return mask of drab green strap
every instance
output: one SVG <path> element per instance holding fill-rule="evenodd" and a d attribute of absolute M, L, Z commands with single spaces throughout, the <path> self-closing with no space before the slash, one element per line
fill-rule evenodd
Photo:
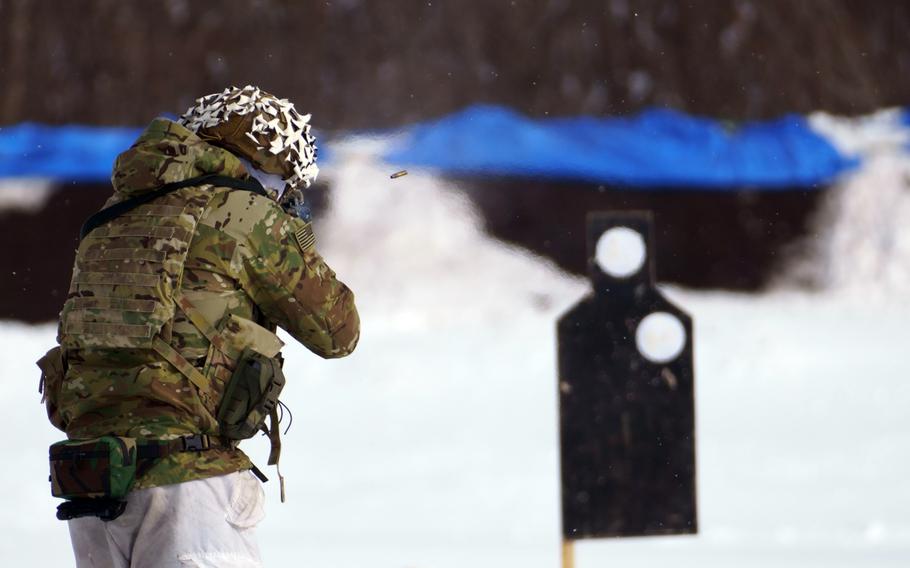
<path fill-rule="evenodd" d="M 190 321 L 206 338 L 214 347 L 230 359 L 236 359 L 239 355 L 227 348 L 223 334 L 208 320 L 198 307 L 197 307 L 179 290 L 175 296 L 175 301 Z"/>
<path fill-rule="evenodd" d="M 268 460 L 268 465 L 277 465 L 280 457 L 281 449 L 280 433 L 278 412 L 276 407 L 272 409 L 269 416 L 270 422 L 270 428 L 268 434 L 270 442 L 270 454 Z"/>
<path fill-rule="evenodd" d="M 268 434 L 271 448 L 268 460 L 268 465 L 275 465 L 277 474 L 279 479 L 280 495 L 281 502 L 284 503 L 286 499 L 285 486 L 285 481 L 283 476 L 280 471 L 279 461 L 280 457 L 281 449 L 280 432 L 277 406 L 269 413 L 270 427 Z"/>
<path fill-rule="evenodd" d="M 179 290 L 175 295 L 175 301 L 190 321 L 206 338 L 211 343 L 217 348 L 221 350 L 223 346 L 223 342 L 217 330 L 193 303 Z"/>
<path fill-rule="evenodd" d="M 173 366 L 202 392 L 206 392 L 208 388 L 207 381 L 204 375 L 169 344 L 159 337 L 155 337 L 153 341 L 153 348 L 156 352 Z"/>

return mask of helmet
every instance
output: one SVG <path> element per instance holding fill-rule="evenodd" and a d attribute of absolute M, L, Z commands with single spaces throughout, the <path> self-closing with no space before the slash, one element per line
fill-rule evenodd
<path fill-rule="evenodd" d="M 287 184 L 280 200 L 302 200 L 302 190 L 310 185 L 319 173 L 316 164 L 317 149 L 314 138 L 310 133 L 310 114 L 300 115 L 288 100 L 280 99 L 254 86 L 248 85 L 242 88 L 230 87 L 221 92 L 203 96 L 179 118 L 179 122 L 206 141 L 247 159 L 263 173 L 280 175 Z"/>

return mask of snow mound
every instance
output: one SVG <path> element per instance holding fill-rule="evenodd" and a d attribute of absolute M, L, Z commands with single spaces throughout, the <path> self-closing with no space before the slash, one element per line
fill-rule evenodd
<path fill-rule="evenodd" d="M 42 209 L 54 191 L 54 182 L 48 179 L 40 178 L 0 178 L 0 211 L 21 211 L 27 213 L 33 213 Z"/>
<path fill-rule="evenodd" d="M 794 280 L 808 283 L 815 287 L 878 296 L 890 295 L 905 296 L 910 289 L 910 154 L 906 150 L 910 135 L 910 130 L 901 123 L 899 110 L 886 110 L 869 116 L 851 119 L 816 113 L 810 119 L 812 126 L 835 145 L 841 152 L 862 158 L 862 164 L 858 170 L 847 175 L 829 191 L 815 217 L 813 235 L 799 247 L 800 251 L 787 274 L 781 279 L 786 283 Z"/>
<path fill-rule="evenodd" d="M 892 152 L 910 143 L 910 131 L 903 123 L 903 109 L 893 108 L 878 111 L 869 115 L 851 118 L 832 115 L 824 112 L 811 113 L 808 120 L 811 128 L 830 142 L 842 154 L 849 157 L 862 157 L 882 152 Z"/>
<path fill-rule="evenodd" d="M 418 170 L 396 179 L 389 179 L 395 168 L 378 160 L 386 143 L 382 140 L 352 139 L 333 144 L 337 163 L 345 165 L 325 174 L 332 187 L 330 209 L 316 228 L 319 247 L 330 264 L 358 295 L 358 303 L 382 310 L 381 319 L 431 327 L 434 320 L 464 321 L 478 317 L 493 321 L 510 318 L 529 309 L 552 314 L 568 308 L 567 298 L 578 298 L 587 286 L 584 279 L 566 275 L 552 263 L 521 248 L 493 240 L 484 233 L 481 220 L 473 205 L 452 183 Z M 427 275 L 432 278 L 433 286 L 427 286 Z"/>

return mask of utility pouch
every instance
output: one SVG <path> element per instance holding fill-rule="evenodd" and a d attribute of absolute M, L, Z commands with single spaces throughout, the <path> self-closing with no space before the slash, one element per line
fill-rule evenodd
<path fill-rule="evenodd" d="M 41 401 L 45 404 L 48 417 L 51 422 L 57 429 L 66 430 L 66 421 L 63 417 L 58 407 L 60 393 L 66 372 L 66 368 L 62 350 L 59 345 L 51 349 L 36 363 L 41 371 L 38 390 L 42 396 Z"/>
<path fill-rule="evenodd" d="M 280 355 L 269 357 L 251 349 L 245 349 L 241 355 L 236 368 L 226 386 L 217 415 L 222 437 L 234 440 L 248 439 L 263 427 L 266 418 L 277 408 L 279 395 L 286 382 L 282 369 L 283 360 Z"/>
<path fill-rule="evenodd" d="M 71 500 L 103 498 L 117 500 L 122 499 L 128 494 L 134 483 L 136 474 L 137 444 L 135 439 L 115 436 L 103 436 L 99 438 L 84 440 L 67 440 L 56 443 L 50 446 L 49 454 L 52 491 L 53 496 Z"/>

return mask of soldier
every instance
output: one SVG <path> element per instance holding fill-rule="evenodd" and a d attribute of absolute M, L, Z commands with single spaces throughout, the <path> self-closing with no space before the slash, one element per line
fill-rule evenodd
<path fill-rule="evenodd" d="M 77 255 L 69 294 L 61 314 L 58 343 L 40 362 L 43 390 L 50 421 L 68 436 L 50 449 L 53 493 L 68 500 L 58 509 L 58 517 L 68 521 L 78 567 L 261 566 L 253 529 L 263 516 L 262 474 L 236 445 L 262 428 L 274 442 L 269 462 L 278 464 L 277 395 L 283 384 L 276 324 L 322 358 L 342 357 L 352 352 L 359 338 L 359 322 L 352 293 L 318 255 L 302 192 L 317 175 L 315 142 L 310 133 L 309 115 L 301 116 L 289 102 L 247 85 L 203 97 L 177 121 L 156 118 L 132 146 L 117 158 L 112 177 L 114 192 L 103 210 L 87 221 Z"/>

